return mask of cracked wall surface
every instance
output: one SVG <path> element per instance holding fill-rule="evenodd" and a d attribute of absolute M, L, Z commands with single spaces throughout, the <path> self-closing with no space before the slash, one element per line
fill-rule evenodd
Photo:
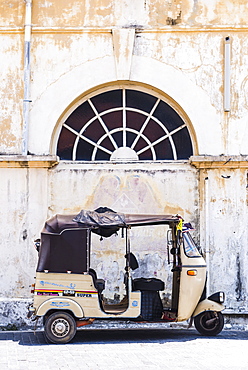
<path fill-rule="evenodd" d="M 56 146 L 61 126 L 67 116 L 85 97 L 111 84 L 116 88 L 130 85 L 148 89 L 166 97 L 172 106 L 179 111 L 194 133 L 194 156 L 204 158 L 205 162 L 159 163 L 114 165 L 101 163 L 60 163 L 54 168 L 41 167 L 31 168 L 27 161 L 21 162 L 23 130 L 25 1 L 8 0 L 0 2 L 0 60 L 1 70 L 0 91 L 0 143 L 1 257 L 0 261 L 1 269 L 0 296 L 3 300 L 2 311 L 13 317 L 13 310 L 6 309 L 4 299 L 28 300 L 31 296 L 29 286 L 33 281 L 37 256 L 31 241 L 38 237 L 45 220 L 56 213 L 76 213 L 82 208 L 94 209 L 100 206 L 108 206 L 120 211 L 152 213 L 179 213 L 194 224 L 196 240 L 205 248 L 209 247 L 210 266 L 209 271 L 211 291 L 225 289 L 228 309 L 233 312 L 248 312 L 246 293 L 248 286 L 245 270 L 247 259 L 247 200 L 248 82 L 247 63 L 248 53 L 247 30 L 248 4 L 243 0 L 122 0 L 83 0 L 36 0 L 32 2 L 32 22 L 30 52 L 30 89 L 28 141 L 28 150 L 31 157 L 56 155 Z M 140 263 L 140 269 L 135 275 L 153 274 L 171 284 L 166 256 L 162 251 L 163 237 L 161 230 L 137 234 L 137 244 L 133 235 L 134 248 Z M 107 293 L 110 299 L 123 294 L 123 253 L 114 251 L 114 237 L 109 241 L 95 240 L 96 250 L 92 256 L 94 267 L 107 282 Z M 230 85 L 231 97 L 230 112 L 223 112 L 224 82 L 224 39 L 230 37 L 231 56 L 230 73 Z M 166 305 L 171 297 L 164 293 L 163 299 Z M 129 62 L 124 74 L 120 68 Z M 24 310 L 15 304 L 21 315 Z M 8 324 L 5 314 L 4 325 Z M 105 249 L 109 251 L 106 259 Z M 118 46 L 119 39 L 123 44 Z"/>

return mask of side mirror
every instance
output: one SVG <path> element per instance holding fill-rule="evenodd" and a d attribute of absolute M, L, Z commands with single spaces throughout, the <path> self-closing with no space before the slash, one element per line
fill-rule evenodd
<path fill-rule="evenodd" d="M 40 239 L 36 239 L 34 242 L 34 246 L 37 251 L 38 252 L 39 252 L 40 246 Z"/>

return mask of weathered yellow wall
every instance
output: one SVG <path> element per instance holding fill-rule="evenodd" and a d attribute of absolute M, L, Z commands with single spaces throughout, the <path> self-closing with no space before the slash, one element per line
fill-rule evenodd
<path fill-rule="evenodd" d="M 169 25 L 187 25 L 191 27 L 197 26 L 246 26 L 248 13 L 247 2 L 244 0 L 201 0 L 197 1 L 189 0 L 159 0 L 155 1 L 149 0 L 125 0 L 120 3 L 118 0 L 95 0 L 93 4 L 91 0 L 51 0 L 47 1 L 39 0 L 33 0 L 33 25 L 40 27 L 63 27 L 67 26 L 74 27 L 92 27 L 90 26 L 108 27 L 112 25 L 126 25 L 155 27 Z M 21 27 L 23 25 L 24 1 L 12 0 L 5 1 L 1 0 L 0 8 L 2 13 L 0 19 L 2 25 L 12 25 Z"/>
<path fill-rule="evenodd" d="M 248 111 L 247 92 L 248 87 L 247 58 L 248 53 L 247 30 L 248 5 L 246 1 L 190 0 L 126 0 L 122 1 L 32 0 L 30 124 L 28 130 L 28 149 L 33 157 L 44 156 L 44 168 L 28 164 L 16 165 L 17 156 L 22 154 L 23 116 L 23 101 L 25 0 L 0 0 L 0 144 L 1 260 L 0 296 L 3 303 L 9 298 L 30 298 L 29 285 L 33 279 L 37 257 L 31 242 L 37 238 L 46 218 L 56 213 L 75 213 L 84 207 L 92 209 L 102 206 L 114 207 L 117 211 L 164 212 L 180 213 L 197 228 L 195 234 L 209 258 L 209 277 L 211 291 L 225 289 L 227 296 L 227 307 L 235 312 L 248 312 L 246 293 L 248 286 L 245 270 L 247 259 L 247 170 Z M 47 169 L 46 156 L 56 154 L 56 143 L 63 120 L 87 95 L 104 86 L 121 86 L 122 83 L 145 87 L 167 96 L 168 100 L 178 108 L 194 133 L 195 157 L 209 155 L 208 164 L 173 163 L 121 164 L 95 164 L 61 163 L 56 167 Z M 155 234 L 139 234 L 138 240 L 145 240 L 146 249 L 141 248 L 142 242 L 137 247 L 137 252 L 149 271 L 169 282 L 168 269 L 165 265 L 165 255 L 159 258 L 160 244 L 151 250 L 150 237 L 155 244 Z M 107 274 L 111 266 L 115 268 L 115 281 L 122 279 L 121 253 L 112 256 L 110 260 L 105 259 L 101 249 L 107 247 L 105 240 L 94 257 L 94 266 L 108 281 L 108 293 L 111 298 L 116 291 L 116 286 Z M 228 35 L 231 40 L 231 112 L 223 112 L 224 40 Z M 123 51 L 114 43 L 113 30 L 118 30 L 115 39 L 125 40 L 125 34 L 118 31 L 123 29 L 135 29 L 132 51 L 126 49 L 132 44 L 132 32 Z M 125 81 L 120 81 L 119 58 L 121 63 L 129 60 Z M 233 167 L 229 164 L 241 154 L 239 164 Z M 216 155 L 225 158 L 216 168 Z M 2 161 L 3 154 L 11 157 Z M 160 239 L 161 231 L 155 233 Z"/>
<path fill-rule="evenodd" d="M 247 76 L 246 71 L 248 46 L 246 35 L 245 22 L 248 9 L 245 1 L 123 1 L 96 1 L 92 7 L 92 1 L 33 1 L 31 59 L 32 97 L 33 105 L 49 86 L 88 61 L 113 55 L 111 28 L 122 27 L 134 27 L 136 31 L 134 55 L 147 57 L 158 61 L 179 71 L 195 85 L 205 92 L 216 113 L 222 116 L 218 118 L 223 134 L 223 150 L 230 153 L 243 152 L 244 144 L 239 132 L 235 132 L 235 119 L 242 131 L 247 130 L 245 120 L 247 109 Z M 23 62 L 25 1 L 0 1 L 1 62 L 4 77 L 0 83 L 0 88 L 3 107 L 1 111 L 1 140 L 0 149 L 2 153 L 14 154 L 21 153 L 23 81 Z M 228 117 L 228 127 L 223 111 L 223 41 L 225 36 L 231 36 L 232 54 L 232 110 Z M 168 21 L 168 17 L 177 20 L 175 24 Z M 43 148 L 44 153 L 48 154 L 48 148 Z"/>

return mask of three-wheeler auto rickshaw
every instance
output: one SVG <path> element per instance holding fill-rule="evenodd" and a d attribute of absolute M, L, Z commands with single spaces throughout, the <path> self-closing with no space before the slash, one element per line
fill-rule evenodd
<path fill-rule="evenodd" d="M 194 321 L 195 328 L 202 334 L 212 336 L 220 333 L 224 325 L 224 320 L 221 312 L 224 308 L 224 292 L 217 292 L 206 298 L 206 262 L 192 239 L 189 229 L 180 216 L 167 215 L 125 214 L 115 212 L 105 207 L 92 211 L 83 210 L 77 215 L 57 215 L 46 222 L 41 234 L 41 238 L 36 244 L 39 255 L 35 281 L 33 285 L 33 303 L 28 306 L 28 317 L 34 320 L 43 317 L 44 331 L 48 340 L 54 343 L 68 343 L 75 336 L 77 328 L 87 324 L 91 324 L 94 320 L 122 320 L 133 321 L 138 324 L 152 322 L 161 323 L 168 322 Z M 130 229 L 137 227 L 150 227 L 154 225 L 165 225 L 164 238 L 168 240 L 164 244 L 172 261 L 172 287 L 170 307 L 163 307 L 160 292 L 165 289 L 165 282 L 155 277 L 147 278 L 142 277 L 134 279 L 131 272 L 139 267 L 138 262 L 131 250 L 130 241 Z M 107 238 L 118 232 L 125 240 L 125 250 L 122 255 L 125 260 L 124 277 L 123 285 L 125 293 L 122 299 L 117 303 L 110 304 L 104 297 L 105 281 L 98 278 L 90 263 L 90 251 L 95 246 L 91 245 L 92 233 L 98 234 L 102 238 Z"/>

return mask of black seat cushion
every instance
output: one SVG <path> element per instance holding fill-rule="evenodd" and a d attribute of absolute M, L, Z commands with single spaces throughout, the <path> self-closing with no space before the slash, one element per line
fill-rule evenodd
<path fill-rule="evenodd" d="M 164 290 L 164 283 L 162 280 L 155 278 L 137 278 L 133 280 L 132 284 L 132 288 L 135 292 L 137 290 L 144 291 L 160 291 Z"/>

